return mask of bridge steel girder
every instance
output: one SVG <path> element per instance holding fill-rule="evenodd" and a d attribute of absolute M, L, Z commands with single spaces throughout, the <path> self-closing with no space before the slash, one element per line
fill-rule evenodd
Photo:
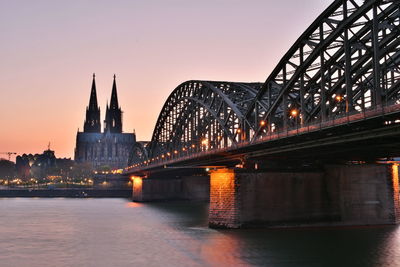
<path fill-rule="evenodd" d="M 327 125 L 335 120 L 379 111 L 391 106 L 400 104 L 400 0 L 335 0 L 310 26 L 297 40 L 283 57 L 264 83 L 245 83 L 206 81 L 187 81 L 178 86 L 167 99 L 158 118 L 151 141 L 147 146 L 148 158 L 144 163 L 132 167 L 148 166 L 152 161 L 177 160 L 182 156 L 189 156 L 214 149 L 237 151 L 247 146 L 260 146 L 272 136 L 305 127 L 312 128 L 318 125 Z M 398 120 L 394 120 L 386 123 L 394 123 Z"/>
<path fill-rule="evenodd" d="M 257 128 L 248 140 L 254 142 L 271 132 L 271 128 L 277 132 L 293 128 L 300 127 L 304 124 L 316 123 L 379 107 L 393 99 L 387 99 L 387 93 L 400 77 L 399 66 L 399 60 L 394 61 L 389 68 L 386 64 L 391 56 L 400 50 L 398 42 L 399 34 L 400 1 L 394 1 L 370 0 L 366 1 L 346 0 L 336 0 L 323 12 L 301 36 L 289 50 L 269 76 L 247 111 L 246 116 L 252 127 Z M 266 121 L 274 127 L 263 127 L 257 121 Z M 362 74 L 360 79 L 359 64 L 365 70 L 371 72 Z M 271 102 L 266 110 L 257 104 Z M 373 83 L 368 88 L 364 88 L 363 96 L 359 93 L 365 84 Z M 372 68 L 367 68 L 361 64 L 363 59 Z M 291 116 L 291 110 L 295 110 L 295 115 Z M 271 90 L 279 94 L 271 94 Z M 358 80 L 354 78 L 357 72 Z"/>
<path fill-rule="evenodd" d="M 226 147 L 238 143 L 241 139 L 241 125 L 248 124 L 244 115 L 250 102 L 253 100 L 262 85 L 261 83 L 242 83 L 207 81 L 187 81 L 178 86 L 171 94 L 168 98 L 158 118 L 153 134 L 152 139 L 148 146 L 149 158 L 165 156 L 171 156 L 176 151 L 183 152 L 181 150 L 197 152 L 205 149 Z"/>

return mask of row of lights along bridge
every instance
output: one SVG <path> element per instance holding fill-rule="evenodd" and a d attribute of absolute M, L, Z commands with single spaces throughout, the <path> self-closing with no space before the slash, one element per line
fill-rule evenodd
<path fill-rule="evenodd" d="M 175 150 L 174 151 L 168 152 L 159 156 L 147 160 L 139 163 L 134 164 L 126 168 L 125 169 L 125 170 L 129 170 L 138 167 L 147 166 L 153 162 L 156 162 L 168 160 L 173 158 L 179 155 L 181 151 Z M 202 138 L 200 141 L 199 147 L 204 151 L 209 149 L 209 140 L 206 138 Z M 189 155 L 190 150 L 191 151 L 195 151 L 197 146 L 194 144 L 190 145 L 192 146 L 182 148 L 182 149 L 181 153 L 185 153 L 186 155 L 185 156 Z M 296 118 L 299 114 L 299 110 L 295 108 L 291 108 L 289 112 L 289 116 L 293 118 Z M 344 99 L 344 97 L 340 95 L 333 96 L 336 102 L 342 102 Z M 267 126 L 267 122 L 263 120 L 260 121 L 260 125 L 261 127 L 265 127 Z M 241 134 L 242 130 L 239 128 L 236 130 L 237 134 Z M 216 139 L 220 140 L 223 138 L 219 135 Z M 243 135 L 242 140 L 245 140 L 245 137 Z M 273 128 L 272 131 L 273 133 Z"/>

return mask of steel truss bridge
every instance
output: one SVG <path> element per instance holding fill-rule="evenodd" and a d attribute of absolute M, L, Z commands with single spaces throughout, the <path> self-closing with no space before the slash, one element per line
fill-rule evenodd
<path fill-rule="evenodd" d="M 238 160 L 253 159 L 304 157 L 351 157 L 355 158 L 400 155 L 400 128 L 398 124 L 400 117 L 400 1 L 380 0 L 335 0 L 298 39 L 283 57 L 264 83 L 248 83 L 205 81 L 188 81 L 181 84 L 172 92 L 163 107 L 156 124 L 151 141 L 146 148 L 133 158 L 131 165 L 125 169 L 125 173 L 132 174 L 161 169 L 167 166 L 192 166 L 228 163 L 237 164 Z"/>

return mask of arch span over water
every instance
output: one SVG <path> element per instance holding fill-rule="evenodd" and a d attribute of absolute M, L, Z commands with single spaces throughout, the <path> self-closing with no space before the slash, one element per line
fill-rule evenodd
<path fill-rule="evenodd" d="M 400 97 L 400 1 L 378 0 L 336 0 L 321 14 L 299 38 L 283 57 L 264 83 L 246 83 L 203 81 L 187 81 L 178 86 L 171 94 L 164 105 L 156 123 L 151 142 L 148 146 L 149 158 L 161 157 L 166 154 L 188 151 L 196 152 L 206 150 L 233 146 L 243 141 L 251 143 L 273 132 L 279 132 L 294 128 L 318 123 L 399 103 Z"/>

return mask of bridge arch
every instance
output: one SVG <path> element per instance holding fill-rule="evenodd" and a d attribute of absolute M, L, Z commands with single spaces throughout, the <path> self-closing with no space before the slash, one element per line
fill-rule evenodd
<path fill-rule="evenodd" d="M 151 141 L 147 147 L 149 159 L 160 158 L 172 153 L 183 155 L 210 149 L 232 147 L 241 142 L 256 143 L 265 136 L 277 132 L 283 132 L 305 126 L 319 124 L 342 117 L 364 112 L 373 109 L 382 109 L 386 106 L 400 103 L 400 0 L 335 0 L 310 26 L 298 39 L 283 57 L 264 83 L 243 83 L 208 81 L 187 81 L 178 86 L 169 96 L 158 117 Z"/>
<path fill-rule="evenodd" d="M 246 122 L 245 114 L 248 105 L 254 98 L 262 85 L 261 83 L 243 83 L 208 81 L 196 81 L 195 80 L 185 82 L 180 85 L 171 93 L 163 107 L 158 118 L 152 137 L 150 144 L 148 145 L 149 157 L 160 157 L 168 153 L 181 153 L 187 151 L 200 151 L 213 148 L 218 148 L 231 146 L 241 141 L 243 134 L 240 129 L 242 125 Z"/>
<path fill-rule="evenodd" d="M 321 122 L 341 116 L 364 111 L 373 108 L 377 108 L 396 100 L 399 93 L 399 82 L 400 78 L 399 65 L 399 38 L 400 34 L 399 15 L 400 5 L 399 1 L 385 1 L 369 0 L 365 1 L 349 0 L 336 0 L 323 12 L 299 38 L 284 56 L 272 72 L 246 112 L 248 127 L 257 129 L 249 135 L 249 140 L 255 141 L 264 135 L 270 133 L 272 128 L 265 126 L 273 124 L 273 131 L 280 131 L 308 124 Z"/>

